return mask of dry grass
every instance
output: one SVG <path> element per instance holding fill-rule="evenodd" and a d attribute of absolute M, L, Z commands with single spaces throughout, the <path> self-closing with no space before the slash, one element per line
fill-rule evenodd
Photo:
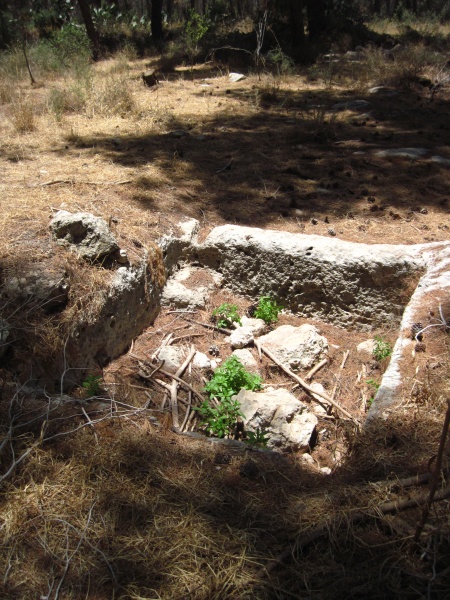
<path fill-rule="evenodd" d="M 376 482 L 425 472 L 436 450 L 447 392 L 448 335 L 436 327 L 429 354 L 414 357 L 406 374 L 402 407 L 373 429 L 357 436 L 341 421 L 324 421 L 314 459 L 321 465 L 333 464 L 334 474 L 327 477 L 295 455 L 284 457 L 244 450 L 227 467 L 215 464 L 215 448 L 154 425 L 155 408 L 136 412 L 149 398 L 160 401 L 159 393 L 136 378 L 136 366 L 128 355 L 112 366 L 105 405 L 95 400 L 58 405 L 53 398 L 30 399 L 5 368 L 0 371 L 0 418 L 3 473 L 25 452 L 30 451 L 2 484 L 0 504 L 1 569 L 0 595 L 5 599 L 158 598 L 224 599 L 323 598 L 444 598 L 448 588 L 448 520 L 444 504 L 436 505 L 419 554 L 410 554 L 411 532 L 420 516 L 417 510 L 404 511 L 394 519 L 371 516 L 357 524 L 350 519 L 355 507 L 363 511 L 408 492 Z M 381 148 L 424 146 L 446 157 L 448 89 L 444 86 L 432 100 L 427 89 L 413 85 L 412 91 L 388 99 L 365 94 L 369 83 L 382 81 L 400 85 L 410 56 L 417 74 L 426 75 L 435 68 L 419 47 L 391 66 L 373 53 L 374 66 L 337 65 L 311 83 L 307 74 L 250 76 L 235 85 L 211 64 L 178 68 L 153 89 L 143 87 L 139 76 L 149 65 L 128 55 L 96 65 L 91 77 L 64 81 L 55 79 L 31 90 L 24 79 L 17 82 L 17 95 L 0 92 L 2 116 L 12 115 L 17 97 L 30 104 L 35 129 L 19 129 L 12 121 L 3 120 L 1 144 L 1 274 L 18 274 L 33 265 L 55 260 L 55 249 L 48 235 L 48 220 L 57 208 L 88 211 L 113 222 L 121 246 L 133 253 L 140 244 L 148 249 L 152 270 L 161 284 L 165 277 L 153 242 L 175 228 L 181 214 L 201 219 L 202 234 L 225 221 L 326 236 L 331 226 L 340 238 L 353 241 L 412 243 L 448 239 L 448 168 L 433 162 L 377 158 L 372 151 Z M 23 326 L 37 354 L 58 346 L 79 319 L 95 321 L 111 272 L 82 267 L 65 253 L 62 260 L 72 279 L 70 303 L 63 315 L 45 322 L 34 312 Z M 343 376 L 338 394 L 355 411 L 363 412 L 362 387 L 355 387 L 357 364 L 349 361 L 350 376 Z M 349 86 L 371 102 L 369 114 L 330 111 L 333 103 L 355 97 Z M 148 337 L 155 344 L 175 320 L 168 316 Z M 248 479 L 239 468 L 249 460 L 257 462 L 261 476 Z M 300 542 L 319 525 L 327 534 L 302 547 Z M 326 377 L 332 388 L 341 356 L 338 351 Z M 280 374 L 267 364 L 264 372 L 270 383 L 280 383 Z M 348 331 L 345 343 L 354 344 L 356 333 Z M 395 331 L 382 333 L 394 342 Z M 216 173 L 232 159 L 231 168 Z M 12 443 L 7 435 L 14 425 Z"/>

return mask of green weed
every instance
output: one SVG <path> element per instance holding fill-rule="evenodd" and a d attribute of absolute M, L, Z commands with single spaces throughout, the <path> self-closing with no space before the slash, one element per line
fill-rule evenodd
<path fill-rule="evenodd" d="M 282 310 L 282 307 L 275 302 L 270 296 L 261 296 L 258 302 L 258 305 L 253 315 L 257 318 L 263 319 L 267 324 L 270 324 L 277 321 L 279 312 Z"/>
<path fill-rule="evenodd" d="M 373 379 L 369 379 L 367 380 L 366 381 L 366 385 L 370 388 L 371 396 L 369 400 L 368 401 L 368 406 L 370 406 L 374 400 L 375 397 L 380 387 L 380 383 L 379 383 Z"/>
<path fill-rule="evenodd" d="M 246 437 L 245 441 L 250 445 L 255 446 L 266 447 L 270 438 L 267 432 L 262 428 L 257 427 L 255 432 L 251 431 L 246 431 Z"/>
<path fill-rule="evenodd" d="M 236 356 L 230 356 L 221 367 L 217 368 L 212 378 L 205 386 L 205 390 L 209 395 L 211 400 L 214 398 L 218 400 L 218 404 L 214 404 L 210 401 L 206 400 L 196 409 L 201 417 L 203 425 L 207 431 L 218 437 L 223 437 L 231 435 L 237 419 L 242 415 L 239 402 L 232 398 L 243 388 L 250 390 L 258 390 L 261 386 L 261 377 L 247 372 L 242 364 Z"/>
<path fill-rule="evenodd" d="M 235 322 L 241 325 L 241 320 L 238 312 L 238 308 L 235 304 L 225 303 L 214 309 L 212 314 L 213 318 L 217 320 L 217 327 L 222 328 L 226 328 L 231 326 Z"/>
<path fill-rule="evenodd" d="M 375 360 L 379 362 L 392 355 L 392 346 L 380 336 L 376 335 L 375 340 L 374 348 L 372 353 Z"/>
<path fill-rule="evenodd" d="M 87 397 L 91 397 L 98 396 L 101 392 L 101 383 L 102 379 L 101 376 L 95 375 L 90 373 L 86 378 L 84 382 L 83 381 L 82 386 L 86 391 Z"/>

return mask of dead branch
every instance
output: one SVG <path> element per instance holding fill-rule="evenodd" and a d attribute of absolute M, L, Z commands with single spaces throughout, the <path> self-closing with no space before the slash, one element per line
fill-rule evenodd
<path fill-rule="evenodd" d="M 373 507 L 369 510 L 361 509 L 351 513 L 347 512 L 330 521 L 330 520 L 310 530 L 296 542 L 294 546 L 287 549 L 278 555 L 275 559 L 271 561 L 256 574 L 256 578 L 260 579 L 266 576 L 281 563 L 287 559 L 296 551 L 304 550 L 307 546 L 321 538 L 329 535 L 331 530 L 335 532 L 339 525 L 344 525 L 348 528 L 358 524 L 370 518 L 375 518 L 385 514 L 417 507 L 427 503 L 429 499 L 429 495 L 422 495 L 414 498 L 408 497 L 403 497 L 393 501 L 389 501 Z M 450 486 L 448 486 L 434 495 L 433 501 L 440 501 L 450 497 Z"/>
<path fill-rule="evenodd" d="M 91 420 L 89 416 L 85 410 L 83 406 L 81 406 L 81 409 L 86 419 L 91 426 L 92 426 L 97 446 L 98 444 L 98 438 L 94 425 Z"/>
<path fill-rule="evenodd" d="M 173 422 L 173 426 L 176 431 L 180 431 L 178 408 L 177 399 L 179 382 L 175 379 L 173 379 L 170 387 L 172 416 Z M 192 346 L 188 356 L 183 363 L 176 372 L 175 375 L 179 379 L 191 361 L 196 354 L 196 350 L 194 346 Z"/>
<path fill-rule="evenodd" d="M 119 181 L 102 182 L 79 181 L 78 184 L 89 185 L 99 186 L 106 185 L 121 185 L 128 184 L 134 182 L 131 180 L 117 180 Z M 49 186 L 59 184 L 69 184 L 73 185 L 77 183 L 75 180 L 67 179 L 55 179 L 39 184 L 40 187 Z"/>
<path fill-rule="evenodd" d="M 348 418 L 359 428 L 359 422 L 345 409 L 341 406 L 328 395 L 317 391 L 311 387 L 297 375 L 288 368 L 283 365 L 269 350 L 260 344 L 255 340 L 255 343 L 260 346 L 262 352 L 263 352 L 276 364 L 286 373 L 292 378 L 296 381 L 308 392 L 313 395 L 319 396 L 331 404 Z"/>
<path fill-rule="evenodd" d="M 346 350 L 343 355 L 342 363 L 341 364 L 338 372 L 336 376 L 336 379 L 335 384 L 332 391 L 331 398 L 334 400 L 341 377 L 346 362 L 349 355 L 349 350 Z"/>
<path fill-rule="evenodd" d="M 306 381 L 310 380 L 320 369 L 328 363 L 328 359 L 326 358 L 325 358 L 312 368 L 305 377 Z"/>
<path fill-rule="evenodd" d="M 196 337 L 202 337 L 206 335 L 207 334 L 201 333 L 190 333 L 174 338 L 171 343 L 175 343 L 179 341 L 187 338 Z"/>
<path fill-rule="evenodd" d="M 204 327 L 210 329 L 217 331 L 218 331 L 227 335 L 231 335 L 232 331 L 228 329 L 224 328 L 220 328 L 214 325 L 209 324 L 194 320 L 186 317 L 182 317 L 183 319 L 187 321 Z"/>
<path fill-rule="evenodd" d="M 443 454 L 445 446 L 450 423 L 450 399 L 447 399 L 447 409 L 441 434 L 437 458 L 436 459 L 436 464 L 431 476 L 429 494 L 428 499 L 424 506 L 421 519 L 417 526 L 417 528 L 413 540 L 413 544 L 417 545 L 419 539 L 427 520 L 428 516 L 436 491 L 441 472 Z"/>

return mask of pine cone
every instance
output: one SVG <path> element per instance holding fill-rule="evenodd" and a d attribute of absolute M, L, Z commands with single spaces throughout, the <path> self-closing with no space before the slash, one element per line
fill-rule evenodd
<path fill-rule="evenodd" d="M 251 304 L 248 308 L 246 312 L 247 316 L 251 319 L 254 315 L 258 307 L 257 304 Z"/>
<path fill-rule="evenodd" d="M 411 336 L 412 340 L 422 341 L 424 335 L 420 332 L 423 328 L 423 324 L 420 322 L 415 322 L 411 327 Z"/>
<path fill-rule="evenodd" d="M 415 346 L 415 352 L 424 352 L 426 351 L 426 347 L 425 343 L 421 342 L 417 342 Z"/>
<path fill-rule="evenodd" d="M 208 351 L 211 356 L 219 356 L 220 352 L 220 351 L 217 345 L 211 345 Z"/>
<path fill-rule="evenodd" d="M 217 452 L 214 458 L 214 463 L 216 464 L 227 465 L 232 463 L 233 459 L 232 455 L 228 453 Z"/>

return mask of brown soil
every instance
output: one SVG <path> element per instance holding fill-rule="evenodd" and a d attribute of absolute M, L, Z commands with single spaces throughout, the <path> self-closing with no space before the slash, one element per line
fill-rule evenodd
<path fill-rule="evenodd" d="M 298 598 L 448 598 L 448 516 L 444 502 L 436 505 L 418 552 L 412 552 L 411 538 L 421 511 L 416 508 L 390 519 L 375 510 L 380 503 L 410 493 L 401 485 L 393 489 L 388 481 L 429 471 L 433 464 L 446 407 L 449 340 L 445 327 L 431 328 L 426 336 L 426 352 L 411 352 L 400 407 L 374 428 L 359 433 L 334 411 L 330 418 L 321 417 L 311 466 L 297 453 L 284 456 L 243 448 L 236 452 L 175 434 L 160 408 L 163 389 L 139 376 L 138 359 L 151 365 L 151 355 L 169 332 L 207 353 L 212 343 L 218 345 L 223 360 L 230 351 L 218 333 L 184 321 L 181 315 L 165 309 L 129 350 L 103 373 L 111 396 L 107 402 L 72 403 L 69 413 L 56 409 L 48 419 L 45 398 L 28 407 L 10 400 L 17 390 L 12 371 L 0 371 L 4 423 L 4 473 L 25 448 L 32 448 L 5 484 L 0 513 L 3 549 L 0 560 L 5 575 L 0 585 L 3 598 L 140 598 L 245 599 Z M 211 64 L 178 69 L 153 89 L 143 87 L 139 76 L 148 66 L 139 60 L 120 70 L 113 60 L 97 65 L 98 74 L 118 75 L 131 89 L 135 108 L 120 114 L 104 111 L 101 104 L 83 113 L 67 113 L 58 124 L 45 108 L 47 88 L 19 87 L 38 109 L 37 130 L 18 135 L 7 118 L 2 125 L 0 190 L 2 204 L 0 254 L 2 271 L 49 259 L 58 251 L 48 237 L 48 220 L 56 209 L 89 211 L 112 222 L 121 246 L 131 250 L 175 230 L 181 216 L 195 217 L 201 222 L 201 238 L 217 224 L 232 223 L 310 234 L 331 235 L 355 242 L 408 244 L 448 240 L 450 189 L 448 167 L 428 160 L 432 154 L 450 158 L 448 143 L 449 88 L 443 87 L 433 99 L 426 88 L 417 87 L 388 98 L 367 95 L 367 88 L 312 82 L 304 75 L 280 78 L 250 76 L 236 84 Z M 325 323 L 315 323 L 330 342 L 330 363 L 314 376 L 330 392 L 338 381 L 335 399 L 362 421 L 371 397 L 367 379 L 378 381 L 386 364 L 361 359 L 354 350 L 359 342 L 378 333 L 393 345 L 397 331 L 347 332 Z M 213 308 L 229 300 L 245 311 L 250 301 L 219 290 L 211 297 L 210 307 L 191 316 L 208 323 Z M 418 160 L 376 157 L 376 149 L 426 147 L 430 155 Z M 265 383 L 290 389 L 293 383 L 264 357 L 260 366 Z M 327 111 L 335 102 L 353 98 L 369 100 L 368 113 Z M 437 299 L 430 294 L 420 316 L 424 326 L 438 321 Z M 10 406 L 17 410 L 18 432 L 13 444 L 8 442 Z M 204 385 L 199 372 L 185 376 L 200 391 Z M 279 324 L 305 322 L 294 315 L 281 314 Z M 320 524 L 325 534 L 306 542 Z M 357 524 L 352 518 L 356 508 L 366 516 Z M 10 117 L 11 106 L 2 105 L 2 116 Z M 294 391 L 301 400 L 312 402 L 301 390 Z M 351 352 L 340 373 L 343 351 Z M 62 88 L 66 83 L 55 81 L 48 88 Z M 43 443 L 42 436 L 61 435 Z M 328 465 L 331 476 L 319 471 Z"/>

